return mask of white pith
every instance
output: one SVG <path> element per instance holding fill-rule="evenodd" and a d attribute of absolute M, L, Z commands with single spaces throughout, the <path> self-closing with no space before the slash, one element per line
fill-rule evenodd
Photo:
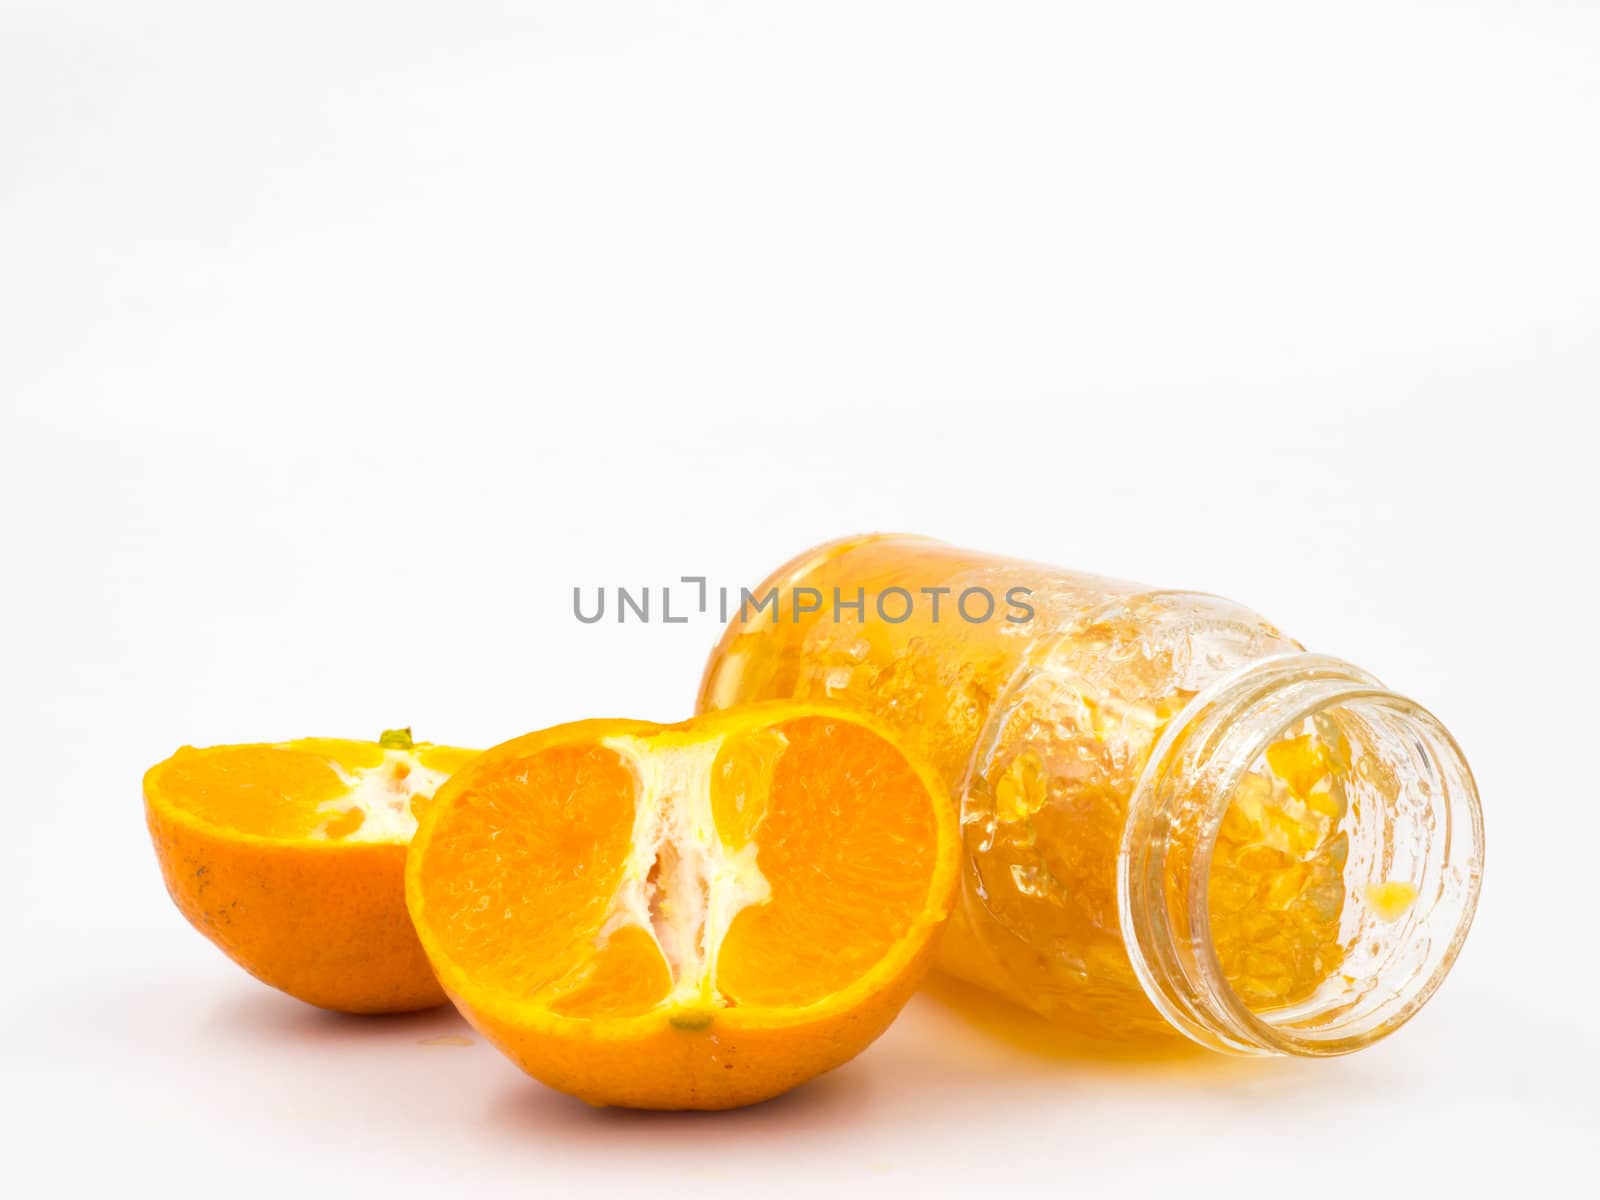
<path fill-rule="evenodd" d="M 716 827 L 711 801 L 712 772 L 722 739 L 663 752 L 649 749 L 639 738 L 620 735 L 602 742 L 632 765 L 639 781 L 629 858 L 600 935 L 601 945 L 618 929 L 634 925 L 653 935 L 671 971 L 674 986 L 664 1004 L 715 1004 L 717 959 L 724 937 L 741 910 L 768 901 L 772 892 L 758 865 L 754 838 L 738 849 L 730 849 Z M 665 868 L 653 884 L 650 877 L 659 859 Z"/>
<path fill-rule="evenodd" d="M 428 800 L 449 777 L 449 772 L 424 767 L 415 751 L 385 748 L 383 763 L 374 767 L 349 770 L 334 766 L 351 789 L 344 795 L 320 804 L 319 811 L 329 814 L 330 820 L 355 808 L 362 813 L 362 822 L 355 830 L 339 839 L 348 842 L 409 842 L 416 831 L 418 822 L 411 806 L 418 796 Z"/>

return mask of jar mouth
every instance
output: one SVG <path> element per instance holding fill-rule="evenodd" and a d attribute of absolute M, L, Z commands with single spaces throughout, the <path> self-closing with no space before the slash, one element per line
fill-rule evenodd
<path fill-rule="evenodd" d="M 1145 766 L 1131 799 L 1118 860 L 1119 918 L 1133 969 L 1153 1003 L 1175 1027 L 1211 1048 L 1247 1054 L 1337 1055 L 1368 1045 L 1402 1026 L 1434 994 L 1458 954 L 1472 920 L 1481 882 L 1483 832 L 1476 787 L 1461 750 L 1433 714 L 1347 663 L 1311 654 L 1289 654 L 1255 661 L 1197 695 L 1169 724 Z"/>

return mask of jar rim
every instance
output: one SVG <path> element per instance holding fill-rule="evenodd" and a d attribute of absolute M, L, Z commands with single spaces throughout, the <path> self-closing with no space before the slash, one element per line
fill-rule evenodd
<path fill-rule="evenodd" d="M 1131 796 L 1118 857 L 1118 908 L 1123 937 L 1136 977 L 1163 1017 L 1192 1039 L 1211 1048 L 1245 1054 L 1337 1055 L 1359 1049 L 1397 1030 L 1431 998 L 1458 956 L 1473 917 L 1481 885 L 1483 842 L 1481 807 L 1469 766 L 1450 733 L 1425 707 L 1385 688 L 1374 676 L 1342 660 L 1306 653 L 1289 653 L 1256 660 L 1219 679 L 1194 697 L 1163 731 Z M 1240 781 L 1284 730 L 1314 715 L 1335 711 L 1384 713 L 1436 770 L 1432 801 L 1444 823 L 1435 870 L 1459 874 L 1447 903 L 1431 898 L 1426 920 L 1405 939 L 1395 936 L 1391 958 L 1410 946 L 1424 949 L 1422 960 L 1396 991 L 1354 993 L 1343 1020 L 1331 1016 L 1320 1031 L 1309 1013 L 1294 1007 L 1255 1012 L 1227 979 L 1211 932 L 1208 885 L 1220 825 Z M 1175 826 L 1194 841 L 1189 860 L 1169 864 Z M 1187 871 L 1187 887 L 1179 889 L 1184 911 L 1173 912 L 1168 876 Z M 1368 813 L 1367 821 L 1391 815 Z"/>

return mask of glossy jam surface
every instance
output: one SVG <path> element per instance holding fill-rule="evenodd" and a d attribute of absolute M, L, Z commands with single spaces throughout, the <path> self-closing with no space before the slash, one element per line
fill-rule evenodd
<path fill-rule="evenodd" d="M 1217 836 L 1207 886 L 1212 941 L 1228 982 L 1251 1010 L 1263 1011 L 1303 1001 L 1344 961 L 1339 929 L 1345 906 L 1344 873 L 1350 842 L 1341 825 L 1347 806 L 1338 766 L 1314 731 L 1276 741 L 1236 788 Z"/>
<path fill-rule="evenodd" d="M 1126 1036 L 1171 1032 L 1136 980 L 1121 936 L 1116 885 L 1117 861 L 1130 795 L 1165 726 L 1201 688 L 1245 663 L 1301 648 L 1254 613 L 1213 596 L 1162 591 L 964 551 L 916 538 L 876 537 L 826 546 L 789 565 L 753 591 L 757 599 L 776 587 L 777 605 L 732 623 L 707 668 L 699 704 L 705 709 L 776 697 L 844 703 L 886 720 L 942 774 L 962 803 L 967 897 L 943 938 L 939 964 L 946 970 L 1084 1031 Z M 1288 730 L 1240 780 L 1216 839 L 1206 890 L 1212 943 L 1226 979 L 1249 1007 L 1260 1012 L 1298 1003 L 1340 966 L 1344 907 L 1341 766 L 1336 749 L 1315 728 Z M 913 599 L 904 620 L 885 619 L 874 598 L 897 588 Z M 899 591 L 886 615 L 907 611 Z"/>

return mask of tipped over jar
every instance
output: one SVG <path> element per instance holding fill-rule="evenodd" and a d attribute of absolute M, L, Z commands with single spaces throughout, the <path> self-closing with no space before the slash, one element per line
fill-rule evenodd
<path fill-rule="evenodd" d="M 1309 652 L 1252 611 L 1213 595 L 1145 587 L 949 547 L 917 536 L 875 535 L 830 542 L 797 558 L 742 596 L 701 682 L 700 710 L 776 698 L 839 703 L 877 715 L 935 767 L 962 806 L 965 894 L 941 939 L 939 967 L 1063 1024 L 1094 1035 L 1145 1040 L 1178 1030 L 1204 1045 L 1230 1053 L 1324 1055 L 1354 1051 L 1396 1030 L 1430 998 L 1460 952 L 1478 897 L 1484 841 L 1476 787 L 1459 747 L 1434 716 L 1354 665 Z"/>

